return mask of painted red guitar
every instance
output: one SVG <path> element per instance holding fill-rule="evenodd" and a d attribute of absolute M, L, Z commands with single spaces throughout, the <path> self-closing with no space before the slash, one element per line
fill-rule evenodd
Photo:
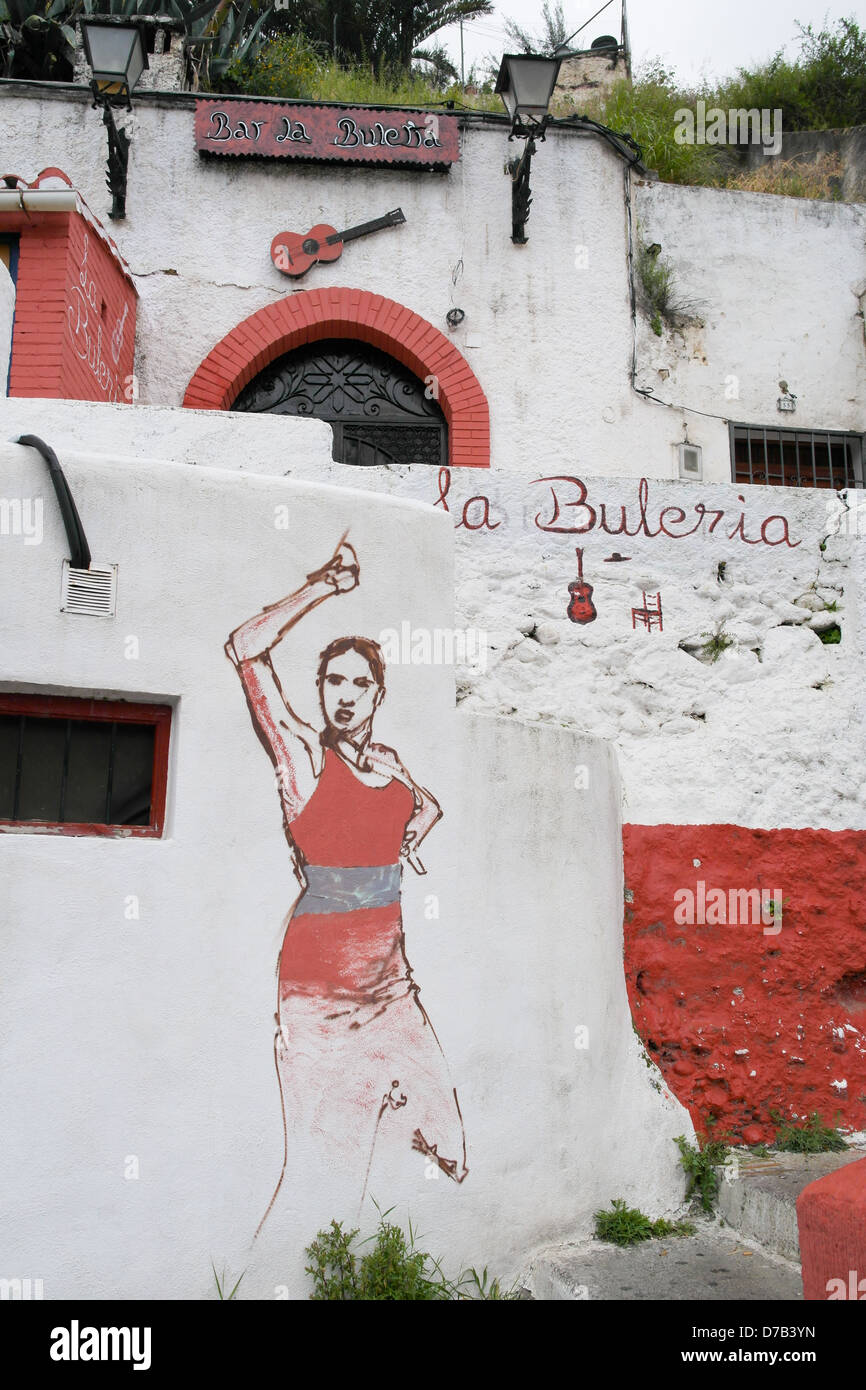
<path fill-rule="evenodd" d="M 277 269 L 291 277 L 300 277 L 316 263 L 336 261 L 341 255 L 345 243 L 377 230 L 405 223 L 406 219 L 401 209 L 397 208 L 381 217 L 340 232 L 325 224 L 315 225 L 306 235 L 288 231 L 277 234 L 271 245 L 271 258 Z"/>
<path fill-rule="evenodd" d="M 571 621 L 577 624 L 589 624 L 597 619 L 597 611 L 592 601 L 593 587 L 587 583 L 583 582 L 583 552 L 582 548 L 576 548 L 579 576 L 578 581 L 569 585 L 569 591 L 571 598 L 568 610 L 568 616 Z"/>

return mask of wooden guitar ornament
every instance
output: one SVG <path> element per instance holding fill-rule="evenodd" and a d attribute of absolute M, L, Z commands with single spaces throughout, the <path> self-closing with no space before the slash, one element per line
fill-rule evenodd
<path fill-rule="evenodd" d="M 279 271 L 295 278 L 303 276 L 315 263 L 336 261 L 341 255 L 345 243 L 380 229 L 404 224 L 406 219 L 401 209 L 397 208 L 381 217 L 340 232 L 326 224 L 318 224 L 305 234 L 289 231 L 278 233 L 273 240 L 270 251 L 272 261 Z"/>

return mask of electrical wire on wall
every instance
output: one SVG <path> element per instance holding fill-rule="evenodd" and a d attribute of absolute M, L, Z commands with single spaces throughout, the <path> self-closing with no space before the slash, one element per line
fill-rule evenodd
<path fill-rule="evenodd" d="M 463 312 L 456 304 L 455 293 L 457 284 L 462 277 L 465 271 L 464 261 L 467 217 L 466 168 L 466 153 L 465 145 L 461 152 L 460 167 L 461 171 L 461 214 L 460 237 L 460 254 L 451 271 L 451 286 L 449 294 L 449 310 L 446 316 L 450 326 L 456 327 L 458 323 L 462 321 Z M 454 311 L 460 314 L 460 318 L 453 322 Z M 461 131 L 461 139 L 465 132 Z"/>
<path fill-rule="evenodd" d="M 91 563 L 91 554 L 86 535 L 66 478 L 55 452 L 38 436 L 27 434 L 19 437 L 16 443 L 35 449 L 42 457 L 47 465 L 59 506 L 70 549 L 70 564 L 74 569 L 89 570 Z"/>

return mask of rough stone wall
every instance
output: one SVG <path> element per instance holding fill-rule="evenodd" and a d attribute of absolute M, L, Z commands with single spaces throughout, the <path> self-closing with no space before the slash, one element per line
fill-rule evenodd
<path fill-rule="evenodd" d="M 562 724 L 616 741 L 623 770 L 626 821 L 639 824 L 720 823 L 756 827 L 860 829 L 866 824 L 866 792 L 851 769 L 866 710 L 859 670 L 863 638 L 861 582 L 866 524 L 862 508 L 847 515 L 833 493 L 673 481 L 595 478 L 571 458 L 546 453 L 520 475 L 416 468 L 348 470 L 330 459 L 330 428 L 322 422 L 287 417 L 9 400 L 2 407 L 8 435 L 31 428 L 62 450 L 92 446 L 142 458 L 166 456 L 204 467 L 215 455 L 246 474 L 275 474 L 381 492 L 447 508 L 455 528 L 457 624 L 485 630 L 488 645 L 485 670 L 465 663 L 456 670 L 460 697 L 470 707 Z M 582 547 L 585 577 L 593 586 L 598 620 L 582 628 L 568 620 L 569 586 L 577 577 L 576 546 Z M 642 607 L 644 590 L 662 595 L 663 631 L 632 625 L 632 609 Z M 817 631 L 839 624 L 842 642 L 825 646 Z M 707 646 L 718 633 L 731 643 L 707 662 Z"/>
<path fill-rule="evenodd" d="M 148 54 L 148 67 L 143 71 L 136 93 L 143 90 L 164 92 L 185 90 L 187 86 L 188 67 L 184 46 L 184 33 L 154 25 L 145 16 L 144 23 L 155 30 L 155 51 Z M 90 85 L 91 73 L 84 51 L 79 29 L 77 29 L 73 70 L 73 82 Z M 169 46 L 165 52 L 166 42 Z"/>
<path fill-rule="evenodd" d="M 715 824 L 703 826 L 664 825 L 624 827 L 626 973 L 634 1018 L 651 1057 L 661 1068 L 672 1090 L 690 1109 L 698 1127 L 753 1143 L 775 1138 L 774 1112 L 801 1124 L 817 1112 L 824 1123 L 866 1131 L 866 835 L 865 831 L 765 830 Z M 700 881 L 707 899 L 715 889 L 725 895 L 724 911 L 706 910 L 707 921 L 677 922 L 676 894 L 686 889 L 698 898 Z M 764 918 L 730 895 L 744 889 L 764 890 L 782 905 Z"/>
<path fill-rule="evenodd" d="M 573 110 L 582 111 L 588 100 L 603 100 L 618 82 L 627 76 L 627 71 L 621 54 L 615 63 L 609 55 L 583 53 L 564 60 L 561 65 L 553 100 L 554 108 L 566 112 Z"/>

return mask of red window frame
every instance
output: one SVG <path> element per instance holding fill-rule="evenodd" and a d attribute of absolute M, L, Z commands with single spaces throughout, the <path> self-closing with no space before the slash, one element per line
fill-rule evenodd
<path fill-rule="evenodd" d="M 42 718 L 71 719 L 99 722 L 122 722 L 152 725 L 155 730 L 151 793 L 151 820 L 148 826 L 131 826 L 94 823 L 31 821 L 0 819 L 0 833 L 32 832 L 76 836 L 84 835 L 123 838 L 159 838 L 164 830 L 172 707 L 167 705 L 147 704 L 112 700 L 17 693 L 0 693 L 0 714 L 29 715 Z"/>

